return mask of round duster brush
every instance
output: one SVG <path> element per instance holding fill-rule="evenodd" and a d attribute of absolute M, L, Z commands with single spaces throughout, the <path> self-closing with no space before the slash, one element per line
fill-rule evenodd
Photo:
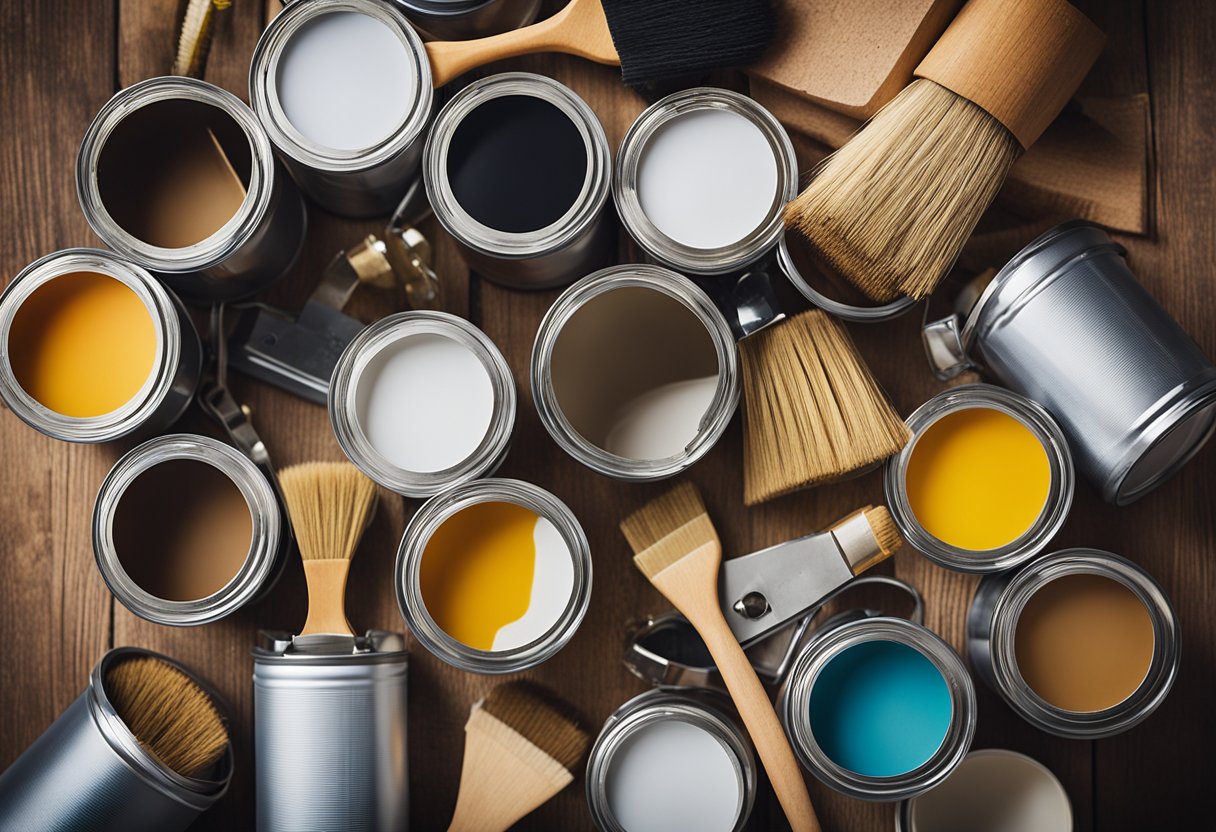
<path fill-rule="evenodd" d="M 953 264 L 980 217 L 993 200 L 1014 161 L 1032 144 L 1064 107 L 1098 56 L 1105 36 L 1080 12 L 1064 0 L 970 0 L 919 66 L 916 79 L 819 168 L 810 184 L 786 209 L 786 224 L 806 235 L 815 254 L 876 301 L 889 301 L 902 294 L 921 299 L 930 294 Z"/>

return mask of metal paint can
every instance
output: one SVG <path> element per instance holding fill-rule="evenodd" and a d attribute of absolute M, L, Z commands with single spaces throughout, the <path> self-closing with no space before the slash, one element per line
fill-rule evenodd
<path fill-rule="evenodd" d="M 540 0 L 393 0 L 419 29 L 437 40 L 463 40 L 485 37 L 526 26 L 535 20 L 541 5 Z"/>
<path fill-rule="evenodd" d="M 265 596 L 276 583 L 286 566 L 291 540 L 276 491 L 258 466 L 232 447 L 204 435 L 176 434 L 154 438 L 129 451 L 115 464 L 100 487 L 94 507 L 92 522 L 93 549 L 99 570 L 112 594 L 129 610 L 144 619 L 169 626 L 195 626 L 220 619 Z M 115 520 L 129 487 L 157 464 L 185 460 L 207 464 L 229 479 L 243 498 L 251 516 L 251 542 L 243 564 L 229 582 L 208 597 L 183 601 L 160 598 L 140 586 L 125 570 L 114 534 Z M 183 515 L 194 506 L 182 506 Z"/>
<path fill-rule="evenodd" d="M 288 270 L 302 249 L 306 225 L 303 202 L 296 188 L 275 159 L 270 140 L 250 108 L 231 93 L 195 78 L 163 77 L 139 82 L 117 93 L 100 111 L 85 133 L 77 158 L 76 185 L 82 210 L 91 227 L 108 247 L 155 273 L 184 298 L 205 302 L 241 298 L 266 288 Z M 170 248 L 149 243 L 118 223 L 107 204 L 126 190 L 119 181 L 111 190 L 107 172 L 112 159 L 116 167 L 125 152 L 139 153 L 130 145 L 142 141 L 152 144 L 182 139 L 170 132 L 180 124 L 210 130 L 224 150 L 247 193 L 236 213 L 211 235 L 189 246 Z"/>
<path fill-rule="evenodd" d="M 656 266 L 638 264 L 611 267 L 589 275 L 567 289 L 547 311 L 538 328 L 531 359 L 532 396 L 542 424 L 556 442 L 567 454 L 598 473 L 621 480 L 642 481 L 670 478 L 692 466 L 714 447 L 729 425 L 739 401 L 742 384 L 735 340 L 729 324 L 710 298 L 690 280 L 670 270 Z M 570 325 L 575 315 L 595 304 L 612 300 L 615 294 L 648 290 L 691 316 L 704 331 L 709 350 L 716 358 L 717 384 L 694 435 L 677 454 L 656 459 L 630 458 L 615 454 L 588 438 L 572 420 L 570 401 L 564 407 L 555 377 L 555 365 L 561 375 L 562 334 L 578 330 Z M 639 332 L 649 328 L 649 324 L 638 324 Z M 622 331 L 618 336 L 625 339 L 629 335 Z M 606 345 L 608 356 L 614 351 Z M 659 324 L 652 331 L 661 331 Z"/>
<path fill-rule="evenodd" d="M 1099 550 L 1078 548 L 1060 551 L 1033 561 L 1019 571 L 986 576 L 978 586 L 967 616 L 967 648 L 974 671 L 1021 717 L 1039 729 L 1058 736 L 1090 740 L 1114 736 L 1142 722 L 1162 703 L 1177 677 L 1180 654 L 1180 639 L 1178 618 L 1163 590 L 1149 574 L 1127 559 Z M 1153 630 L 1152 656 L 1143 680 L 1129 696 L 1109 708 L 1081 712 L 1062 709 L 1043 698 L 1027 683 L 1020 670 L 1016 645 L 1019 620 L 1029 601 L 1055 580 L 1078 576 L 1099 576 L 1116 582 L 1134 595 L 1144 605 Z"/>
<path fill-rule="evenodd" d="M 270 22 L 255 47 L 250 68 L 250 99 L 254 112 L 303 191 L 326 210 L 348 217 L 368 217 L 388 214 L 404 193 L 420 162 L 426 128 L 431 116 L 433 94 L 429 61 L 422 41 L 396 4 L 368 0 L 313 0 L 291 3 Z M 290 121 L 280 94 L 280 69 L 292 40 L 309 31 L 319 18 L 333 14 L 361 15 L 379 22 L 398 40 L 409 69 L 408 80 L 384 78 L 384 85 L 408 83 L 408 104 L 393 132 L 368 146 L 353 148 L 330 147 L 310 138 Z"/>
<path fill-rule="evenodd" d="M 489 674 L 513 673 L 536 667 L 556 655 L 571 639 L 588 612 L 592 585 L 592 561 L 588 540 L 576 517 L 561 500 L 538 486 L 520 480 L 491 478 L 469 482 L 450 488 L 425 502 L 406 526 L 399 548 L 394 572 L 398 606 L 412 633 L 427 650 L 450 665 L 469 672 Z M 569 594 L 552 624 L 538 638 L 517 647 L 499 650 L 483 650 L 472 647 L 445 632 L 428 610 L 422 587 L 421 571 L 423 558 L 431 538 L 444 523 L 465 509 L 484 503 L 509 503 L 526 509 L 552 524 L 569 554 L 573 571 Z"/>
<path fill-rule="evenodd" d="M 592 109 L 572 90 L 551 78 L 530 73 L 513 72 L 494 75 L 475 81 L 452 97 L 437 116 L 426 146 L 422 173 L 436 218 L 456 241 L 468 265 L 480 275 L 513 289 L 538 289 L 566 285 L 573 277 L 605 264 L 612 254 L 616 231 L 605 212 L 611 181 L 611 154 L 603 128 Z M 546 102 L 564 115 L 582 140 L 585 164 L 582 183 L 569 207 L 553 222 L 534 230 L 504 231 L 477 220 L 459 201 L 449 174 L 449 153 L 460 126 L 474 113 L 489 102 L 512 98 L 530 98 Z"/>
<path fill-rule="evenodd" d="M 86 832 L 121 829 L 125 832 L 173 832 L 186 829 L 224 794 L 232 777 L 233 753 L 230 745 L 208 779 L 186 777 L 167 767 L 141 745 L 117 713 L 105 690 L 106 671 L 118 661 L 137 656 L 150 656 L 175 666 L 215 700 L 215 693 L 186 668 L 164 656 L 140 648 L 125 647 L 109 650 L 92 670 L 87 688 L 0 777 L 0 828 L 36 832 L 70 829 Z"/>
<path fill-rule="evenodd" d="M 906 421 L 914 436 L 901 452 L 887 461 L 884 474 L 884 485 L 891 514 L 905 539 L 927 557 L 942 566 L 959 571 L 980 573 L 1004 570 L 1019 565 L 1043 550 L 1067 520 L 1072 501 L 1075 477 L 1068 444 L 1058 424 L 1040 405 L 1015 393 L 988 384 L 974 384 L 951 388 L 931 398 L 910 415 Z M 911 504 L 906 483 L 908 469 L 920 438 L 939 420 L 947 415 L 971 408 L 985 408 L 998 411 L 1016 420 L 1039 440 L 1046 454 L 1050 475 L 1050 482 L 1043 508 L 1033 523 L 1015 539 L 995 549 L 980 551 L 958 547 L 932 534 L 918 520 Z"/>
<path fill-rule="evenodd" d="M 813 634 L 791 668 L 779 693 L 777 710 L 795 753 L 801 763 L 826 785 L 849 796 L 869 801 L 890 801 L 908 798 L 929 790 L 949 776 L 967 754 L 976 729 L 976 703 L 974 686 L 960 657 L 945 641 L 922 625 L 900 618 L 845 615 L 828 622 Z M 948 725 L 936 750 L 922 763 L 902 773 L 889 776 L 872 776 L 843 767 L 824 750 L 813 731 L 812 697 L 826 667 L 843 654 L 866 643 L 887 643 L 909 649 L 928 661 L 944 681 L 951 704 Z"/>
<path fill-rule="evenodd" d="M 39 432 L 64 441 L 87 443 L 107 442 L 126 436 L 151 434 L 167 428 L 182 415 L 192 399 L 201 375 L 202 347 L 198 335 L 182 303 L 144 268 L 122 257 L 99 249 L 66 249 L 43 257 L 23 269 L 0 294 L 0 397 L 13 413 Z M 85 271 L 114 278 L 135 293 L 150 315 L 156 336 L 156 354 L 151 372 L 139 392 L 119 408 L 103 415 L 78 417 L 52 411 L 24 390 L 15 375 L 10 339 L 17 314 L 34 293 L 59 277 Z"/>
<path fill-rule="evenodd" d="M 302 829 L 341 829 L 350 832 L 397 832 L 408 824 L 407 727 L 407 656 L 403 635 L 374 630 L 359 638 L 308 637 L 292 639 L 289 634 L 263 631 L 253 652 L 254 723 L 257 828 L 266 832 L 295 832 Z"/>
<path fill-rule="evenodd" d="M 332 374 L 328 402 L 330 419 L 337 441 L 349 459 L 374 481 L 406 497 L 428 497 L 459 484 L 494 473 L 507 454 L 515 421 L 516 395 L 513 375 L 500 351 L 482 331 L 465 320 L 451 314 L 421 310 L 392 314 L 366 327 L 345 349 Z M 467 350 L 477 359 L 489 380 L 490 397 L 488 427 L 468 456 L 441 470 L 412 470 L 392 459 L 370 439 L 364 404 L 371 395 L 364 387 L 381 383 L 377 368 L 409 339 L 416 337 L 449 339 Z M 419 407 L 428 390 L 416 389 Z"/>
<path fill-rule="evenodd" d="M 1127 505 L 1155 488 L 1193 457 L 1216 429 L 1216 367 L 1135 279 L 1124 259 L 1125 251 L 1096 226 L 1077 221 L 1058 226 L 1029 244 L 996 274 L 964 319 L 957 315 L 927 325 L 923 334 L 930 363 L 944 379 L 972 366 L 981 366 L 1006 386 L 1040 403 L 1058 420 L 1068 438 L 1076 464 L 1109 503 Z"/>
<path fill-rule="evenodd" d="M 776 247 L 784 232 L 783 209 L 798 191 L 797 164 L 792 144 L 785 130 L 775 117 L 749 97 L 729 90 L 711 87 L 699 87 L 674 93 L 658 101 L 641 113 L 626 133 L 618 153 L 613 183 L 613 193 L 618 213 L 625 228 L 647 255 L 659 263 L 682 274 L 708 276 L 737 272 L 762 259 Z M 738 238 L 710 247 L 693 246 L 679 241 L 665 233 L 647 213 L 640 192 L 643 163 L 649 145 L 671 125 L 680 118 L 721 112 L 730 113 L 744 120 L 758 131 L 767 150 L 771 151 L 775 177 L 771 200 L 757 226 Z M 708 169 L 703 175 L 713 176 Z"/>
<path fill-rule="evenodd" d="M 659 726 L 677 724 L 703 732 L 721 747 L 734 773 L 738 793 L 732 830 L 738 832 L 745 827 L 756 798 L 758 774 L 752 743 L 728 697 L 719 692 L 706 689 L 652 689 L 627 701 L 608 718 L 589 753 L 585 781 L 586 799 L 594 822 L 601 832 L 627 832 L 613 807 L 614 779 L 619 767 L 619 761 L 642 734 Z"/>
<path fill-rule="evenodd" d="M 842 285 L 832 288 L 823 284 L 833 282 L 824 270 L 817 268 L 811 258 L 803 255 L 806 244 L 801 240 L 799 232 L 787 231 L 782 236 L 777 248 L 777 262 L 781 271 L 795 288 L 813 305 L 843 320 L 858 323 L 875 323 L 894 319 L 908 312 L 917 303 L 913 297 L 903 296 L 883 304 L 867 303 L 859 291 L 838 279 L 834 282 Z"/>

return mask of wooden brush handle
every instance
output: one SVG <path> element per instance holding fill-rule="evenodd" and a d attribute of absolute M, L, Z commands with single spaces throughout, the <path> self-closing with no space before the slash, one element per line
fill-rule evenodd
<path fill-rule="evenodd" d="M 611 37 L 600 0 L 572 0 L 569 4 L 550 18 L 529 26 L 480 39 L 450 42 L 434 41 L 425 44 L 430 59 L 432 80 L 435 87 L 439 87 L 470 70 L 500 59 L 544 52 L 558 52 L 575 55 L 599 63 L 619 65 L 620 61 Z"/>
<path fill-rule="evenodd" d="M 354 636 L 354 632 L 345 614 L 344 605 L 345 589 L 351 561 L 347 559 L 310 559 L 303 562 L 308 592 L 308 609 L 306 621 L 300 635 L 331 634 Z"/>

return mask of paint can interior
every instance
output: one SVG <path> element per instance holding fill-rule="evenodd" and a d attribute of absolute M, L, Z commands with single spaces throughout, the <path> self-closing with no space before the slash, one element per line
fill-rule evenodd
<path fill-rule="evenodd" d="M 526 26 L 535 20 L 542 4 L 539 0 L 392 0 L 422 32 L 434 39 L 449 41 L 486 37 Z"/>
<path fill-rule="evenodd" d="M 1124 558 L 1099 550 L 1069 549 L 1036 560 L 1017 573 L 985 577 L 978 588 L 968 616 L 968 646 L 975 669 L 1019 715 L 1038 728 L 1060 736 L 1091 739 L 1113 736 L 1145 720 L 1165 699 L 1177 674 L 1179 655 L 1178 621 L 1169 601 L 1154 580 L 1139 567 Z"/>
<path fill-rule="evenodd" d="M 1062 784 L 1046 766 L 1023 754 L 1003 749 L 984 749 L 970 752 L 956 770 L 938 786 L 924 794 L 900 803 L 896 811 L 896 832 L 1065 832 L 1073 832 L 1073 818 L 1069 798 Z"/>
<path fill-rule="evenodd" d="M 253 461 L 229 446 L 202 435 L 178 434 L 158 437 L 131 450 L 115 465 L 99 490 L 92 521 L 94 553 L 102 576 L 113 595 L 135 614 L 157 623 L 182 626 L 203 624 L 225 616 L 261 597 L 275 584 L 287 561 L 288 537 L 274 489 Z"/>
<path fill-rule="evenodd" d="M 198 335 L 180 302 L 144 269 L 130 261 L 98 249 L 69 249 L 45 256 L 22 270 L 0 295 L 0 396 L 11 410 L 30 426 L 54 438 L 76 442 L 102 442 L 165 428 L 181 415 L 192 398 L 201 370 L 202 350 Z"/>
<path fill-rule="evenodd" d="M 405 192 L 418 167 L 433 100 L 430 66 L 422 41 L 396 4 L 373 0 L 314 0 L 291 3 L 270 22 L 255 48 L 250 68 L 250 101 L 274 145 L 283 156 L 302 190 L 329 212 L 356 217 L 387 215 Z"/>
<path fill-rule="evenodd" d="M 752 745 L 728 698 L 714 691 L 694 689 L 655 689 L 629 700 L 609 717 L 590 752 L 586 777 L 586 796 L 593 820 L 602 832 L 737 832 L 746 826 L 757 791 L 757 769 Z"/>
<path fill-rule="evenodd" d="M 442 312 L 412 311 L 388 316 L 365 328 L 348 346 L 337 363 L 330 385 L 329 414 L 338 442 L 351 461 L 378 483 L 405 496 L 428 497 L 452 486 L 494 472 L 508 451 L 515 416 L 516 394 L 512 373 L 500 351 L 484 333 L 463 319 Z"/>
<path fill-rule="evenodd" d="M 584 278 L 559 297 L 540 324 L 531 363 L 533 397 L 543 424 L 559 445 L 576 459 L 600 473 L 622 479 L 641 480 L 666 478 L 692 465 L 713 447 L 728 425 L 739 399 L 740 384 L 735 343 L 728 324 L 709 298 L 689 280 L 659 266 L 629 265 L 609 268 Z"/>
<path fill-rule="evenodd" d="M 909 311 L 916 303 L 914 298 L 903 296 L 883 304 L 876 304 L 850 282 L 842 278 L 833 270 L 822 266 L 813 255 L 806 237 L 798 232 L 788 231 L 783 233 L 777 249 L 777 264 L 790 282 L 809 302 L 843 320 L 859 323 L 874 323 L 893 319 Z"/>
<path fill-rule="evenodd" d="M 467 262 L 480 275 L 512 288 L 531 289 L 563 285 L 606 262 L 616 234 L 604 211 L 610 188 L 610 153 L 604 131 L 596 115 L 575 92 L 548 77 L 527 73 L 503 73 L 475 81 L 456 94 L 437 116 L 428 141 L 423 168 L 425 185 L 437 218 L 458 243 Z"/>
<path fill-rule="evenodd" d="M 484 479 L 453 487 L 424 504 L 407 526 L 400 545 L 396 568 L 398 603 L 415 637 L 436 656 L 463 670 L 484 673 L 509 673 L 533 667 L 555 655 L 571 638 L 587 612 L 591 586 L 590 546 L 576 518 L 558 498 L 538 487 L 518 480 Z"/>
<path fill-rule="evenodd" d="M 993 385 L 979 384 L 954 387 L 928 400 L 907 419 L 914 439 L 886 464 L 884 481 L 888 504 L 901 533 L 917 550 L 944 567 L 971 572 L 990 572 L 1014 567 L 1043 550 L 1066 521 L 1072 500 L 1074 476 L 1068 444 L 1060 427 L 1044 409 L 1028 399 Z"/>
<path fill-rule="evenodd" d="M 797 165 L 792 145 L 783 127 L 768 111 L 746 96 L 724 89 L 700 87 L 671 94 L 647 108 L 627 131 L 618 154 L 613 189 L 618 212 L 626 229 L 650 257 L 682 274 L 715 275 L 738 271 L 772 251 L 783 234 L 782 209 L 797 192 Z"/>
<path fill-rule="evenodd" d="M 277 165 L 269 140 L 250 109 L 231 93 L 193 78 L 152 78 L 120 91 L 102 108 L 84 135 L 77 161 L 76 178 L 81 207 L 91 227 L 109 247 L 162 277 L 173 289 L 191 300 L 229 300 L 253 294 L 275 282 L 290 266 L 302 247 L 305 227 L 304 207 L 294 185 Z"/>
<path fill-rule="evenodd" d="M 919 624 L 898 618 L 870 617 L 842 622 L 816 632 L 795 662 L 779 695 L 778 710 L 799 761 L 824 783 L 842 793 L 865 800 L 886 801 L 907 798 L 929 790 L 947 778 L 967 753 L 974 733 L 976 717 L 975 689 L 961 659 L 941 638 Z"/>

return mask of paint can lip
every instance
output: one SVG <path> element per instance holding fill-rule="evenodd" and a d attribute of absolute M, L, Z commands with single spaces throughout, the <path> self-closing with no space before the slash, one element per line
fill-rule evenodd
<path fill-rule="evenodd" d="M 155 415 L 170 395 L 183 359 L 183 339 L 190 338 L 197 342 L 197 333 L 183 325 L 176 298 L 146 270 L 132 261 L 104 250 L 84 248 L 74 248 L 54 252 L 38 259 L 21 271 L 0 294 L 0 396 L 11 410 L 28 425 L 49 436 L 65 441 L 83 443 L 107 442 L 136 432 Z M 147 309 L 155 330 L 157 342 L 153 367 L 139 392 L 121 407 L 109 413 L 88 417 L 72 417 L 53 411 L 27 393 L 17 380 L 11 362 L 9 341 L 12 325 L 21 306 L 41 287 L 63 275 L 81 271 L 101 274 L 119 281 L 135 293 Z"/>
<path fill-rule="evenodd" d="M 108 669 L 117 662 L 136 657 L 149 657 L 165 662 L 183 673 L 209 697 L 226 724 L 231 724 L 226 705 L 215 689 L 198 677 L 188 668 L 170 657 L 146 649 L 133 647 L 117 647 L 105 653 L 90 673 L 86 699 L 90 716 L 107 743 L 124 764 L 148 784 L 166 796 L 196 811 L 205 811 L 226 792 L 232 777 L 234 762 L 234 752 L 230 740 L 217 766 L 215 779 L 186 777 L 171 769 L 146 750 L 117 713 L 106 692 L 105 679 Z"/>
<path fill-rule="evenodd" d="M 625 228 L 646 253 L 665 266 L 687 274 L 709 276 L 735 272 L 759 260 L 776 247 L 784 232 L 783 209 L 798 191 L 797 163 L 792 143 L 785 129 L 775 117 L 751 98 L 736 92 L 716 87 L 696 87 L 671 94 L 653 104 L 640 114 L 626 132 L 617 155 L 612 188 L 617 211 Z M 680 243 L 660 231 L 644 212 L 638 192 L 639 174 L 646 146 L 659 129 L 673 119 L 696 110 L 724 110 L 743 117 L 759 129 L 772 149 L 778 174 L 778 185 L 765 220 L 746 237 L 730 244 L 710 249 L 697 248 Z"/>
<path fill-rule="evenodd" d="M 1079 739 L 1098 739 L 1118 735 L 1145 720 L 1166 698 L 1176 678 L 1180 659 L 1179 621 L 1165 591 L 1146 571 L 1124 557 L 1100 549 L 1075 548 L 1058 551 L 1037 559 L 1012 575 L 1002 576 L 1005 583 L 998 590 L 989 615 L 977 620 L 969 614 L 968 642 L 974 663 L 981 664 L 1001 697 L 1027 722 L 1054 735 Z M 1056 578 L 1082 574 L 1098 575 L 1119 582 L 1144 604 L 1154 628 L 1154 651 L 1143 682 L 1124 700 L 1105 710 L 1090 712 L 1066 711 L 1051 704 L 1034 692 L 1019 673 L 1015 649 L 1016 630 L 1020 614 L 1033 595 Z M 974 610 L 984 588 L 982 583 L 972 604 Z M 986 641 L 983 659 L 977 659 L 979 646 Z"/>
<path fill-rule="evenodd" d="M 798 268 L 790 251 L 788 242 L 789 234 L 798 232 L 789 231 L 782 234 L 777 249 L 777 259 L 779 267 L 793 286 L 813 305 L 843 320 L 859 323 L 876 323 L 891 320 L 904 314 L 913 308 L 917 303 L 916 299 L 909 296 L 903 296 L 884 304 L 867 306 L 852 304 L 829 297 L 811 284 Z"/>
<path fill-rule="evenodd" d="M 827 785 L 844 794 L 868 801 L 892 801 L 905 799 L 927 791 L 948 777 L 969 751 L 976 727 L 976 695 L 974 685 L 961 658 L 942 638 L 922 625 L 900 618 L 881 616 L 853 620 L 816 632 L 797 659 L 778 695 L 778 713 L 796 754 L 803 766 Z M 895 777 L 873 777 L 852 772 L 833 761 L 815 741 L 810 722 L 810 696 L 819 674 L 832 658 L 852 647 L 869 641 L 891 641 L 914 649 L 933 664 L 949 688 L 951 700 L 951 724 L 935 753 L 917 768 Z"/>
<path fill-rule="evenodd" d="M 1075 486 L 1075 471 L 1068 444 L 1059 425 L 1044 408 L 1029 399 L 1002 388 L 987 384 L 969 384 L 947 389 L 931 398 L 911 414 L 906 421 L 914 437 L 899 453 L 887 461 L 884 471 L 884 491 L 893 518 L 906 540 L 921 553 L 940 565 L 953 570 L 972 573 L 989 573 L 1013 568 L 1042 552 L 1067 520 Z M 1050 485 L 1043 508 L 1033 524 L 1017 538 L 995 549 L 980 551 L 957 547 L 932 535 L 916 519 L 906 487 L 906 473 L 918 441 L 931 426 L 948 414 L 972 408 L 985 408 L 999 411 L 1015 419 L 1033 433 L 1043 446 L 1050 466 Z"/>
<path fill-rule="evenodd" d="M 603 125 L 587 103 L 571 89 L 551 78 L 527 72 L 509 72 L 496 74 L 471 83 L 448 101 L 436 118 L 425 147 L 422 167 L 425 186 L 437 219 L 447 232 L 468 248 L 489 258 L 519 260 L 537 258 L 563 249 L 578 240 L 600 217 L 611 187 L 611 155 Z M 475 109 L 493 99 L 514 96 L 533 97 L 551 104 L 568 117 L 583 138 L 587 167 L 580 193 L 565 214 L 547 226 L 527 232 L 505 232 L 486 225 L 473 218 L 458 202 L 447 174 L 448 151 L 452 140 L 463 122 Z"/>
<path fill-rule="evenodd" d="M 758 770 L 751 740 L 739 723 L 729 698 L 714 690 L 657 688 L 642 693 L 625 702 L 609 716 L 589 752 L 585 780 L 585 795 L 594 823 L 603 832 L 626 832 L 613 814 L 607 788 L 614 757 L 630 737 L 650 725 L 673 719 L 696 726 L 713 736 L 729 754 L 738 779 L 740 798 L 734 832 L 738 832 L 745 826 L 753 808 L 757 788 Z"/>
<path fill-rule="evenodd" d="M 393 4 L 369 0 L 316 0 L 290 3 L 272 19 L 260 37 L 252 55 L 249 76 L 250 98 L 252 109 L 273 146 L 289 158 L 310 169 L 339 174 L 353 174 L 373 169 L 391 161 L 420 140 L 429 122 L 434 95 L 430 67 L 423 42 L 405 16 Z M 326 147 L 304 136 L 289 120 L 277 94 L 277 69 L 284 50 L 293 35 L 317 17 L 336 12 L 350 12 L 372 17 L 388 27 L 398 38 L 408 53 L 414 69 L 413 104 L 400 125 L 390 136 L 367 148 L 344 150 Z"/>
<path fill-rule="evenodd" d="M 394 571 L 395 586 L 399 609 L 415 638 L 431 653 L 447 663 L 462 670 L 485 674 L 502 674 L 522 671 L 539 665 L 559 652 L 574 635 L 587 613 L 592 589 L 592 562 L 589 543 L 583 528 L 569 507 L 553 494 L 531 483 L 516 479 L 490 478 L 461 484 L 435 496 L 422 505 L 406 527 L 399 545 Z M 534 512 L 554 525 L 568 548 L 574 568 L 574 579 L 570 597 L 561 615 L 545 634 L 530 643 L 509 650 L 487 651 L 472 648 L 448 635 L 428 613 L 421 589 L 420 570 L 427 543 L 443 522 L 468 507 L 487 502 L 510 502 Z"/>
<path fill-rule="evenodd" d="M 628 481 L 651 481 L 674 476 L 697 462 L 715 446 L 730 423 L 741 396 L 741 384 L 736 344 L 730 326 L 709 296 L 689 279 L 664 267 L 641 264 L 627 264 L 606 268 L 588 275 L 566 289 L 546 312 L 538 328 L 531 355 L 530 368 L 533 401 L 543 426 L 557 444 L 575 459 L 600 474 Z M 644 288 L 659 292 L 681 303 L 705 326 L 717 354 L 719 378 L 718 387 L 697 436 L 682 454 L 655 460 L 638 460 L 617 456 L 589 442 L 572 425 L 561 408 L 551 377 L 553 353 L 562 330 L 578 310 L 595 298 L 620 288 Z"/>
<path fill-rule="evenodd" d="M 1073 814 L 1070 800 L 1064 786 L 1052 771 L 1040 761 L 1028 755 L 1013 750 L 998 748 L 985 748 L 970 751 L 959 766 L 965 766 L 971 759 L 999 758 L 1025 765 L 1034 770 L 1042 782 L 1052 787 L 1053 791 L 1061 798 L 1061 819 L 1067 819 L 1062 829 L 1072 830 Z M 934 830 L 918 830 L 913 827 L 913 812 L 918 798 L 910 798 L 899 802 L 895 808 L 895 832 L 934 832 Z"/>
<path fill-rule="evenodd" d="M 135 615 L 158 624 L 173 626 L 195 626 L 224 618 L 258 597 L 279 574 L 286 557 L 287 542 L 279 504 L 273 488 L 253 462 L 232 447 L 206 436 L 189 434 L 170 434 L 151 439 L 124 454 L 107 475 L 97 493 L 92 519 L 92 543 L 97 566 L 111 594 Z M 141 475 L 156 465 L 175 460 L 190 460 L 210 465 L 228 478 L 241 493 L 250 512 L 252 522 L 250 547 L 240 568 L 222 588 L 204 598 L 187 601 L 174 601 L 153 596 L 137 584 L 124 570 L 113 536 L 113 522 L 126 489 Z"/>
<path fill-rule="evenodd" d="M 98 236 L 115 251 L 154 271 L 171 274 L 201 271 L 221 263 L 247 243 L 261 227 L 270 209 L 275 182 L 275 161 L 269 139 L 251 110 L 232 93 L 198 79 L 172 76 L 147 79 L 119 91 L 102 108 L 87 129 L 77 156 L 76 179 L 78 198 L 87 221 Z M 149 105 L 172 100 L 191 101 L 214 108 L 231 118 L 248 141 L 251 159 L 250 174 L 246 196 L 236 214 L 207 238 L 183 248 L 168 248 L 152 245 L 138 238 L 119 225 L 106 209 L 97 176 L 99 160 L 112 133 L 128 116 Z"/>
<path fill-rule="evenodd" d="M 484 332 L 467 321 L 449 313 L 423 310 L 414 310 L 386 316 L 363 329 L 346 348 L 336 364 L 329 388 L 328 409 L 331 425 L 339 445 L 350 460 L 374 481 L 399 494 L 409 497 L 430 497 L 449 488 L 491 473 L 500 465 L 508 450 L 515 420 L 517 395 L 511 370 L 500 350 Z M 357 405 L 359 382 L 369 362 L 389 345 L 412 336 L 428 334 L 446 337 L 466 348 L 479 359 L 489 378 L 494 396 L 491 422 L 478 447 L 467 457 L 449 468 L 433 472 L 410 471 L 392 463 L 373 445 L 360 424 Z"/>

